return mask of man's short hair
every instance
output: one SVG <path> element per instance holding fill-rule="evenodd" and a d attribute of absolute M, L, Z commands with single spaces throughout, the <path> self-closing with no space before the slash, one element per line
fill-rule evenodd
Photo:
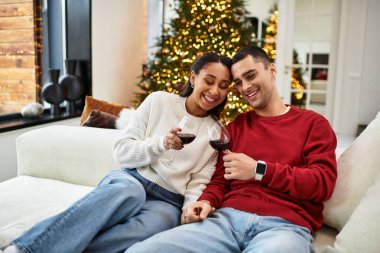
<path fill-rule="evenodd" d="M 233 56 L 232 60 L 232 64 L 234 64 L 242 60 L 247 56 L 249 55 L 253 57 L 257 62 L 262 62 L 264 65 L 265 69 L 267 69 L 268 65 L 271 63 L 269 58 L 267 54 L 262 48 L 255 46 L 249 46 L 247 47 L 246 47 L 239 49 L 237 53 Z"/>

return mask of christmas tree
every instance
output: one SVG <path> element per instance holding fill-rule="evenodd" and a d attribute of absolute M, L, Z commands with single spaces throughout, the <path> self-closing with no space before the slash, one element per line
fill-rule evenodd
<path fill-rule="evenodd" d="M 267 53 L 271 61 L 271 62 L 275 62 L 276 56 L 276 40 L 277 36 L 278 16 L 279 12 L 277 9 L 277 5 L 273 5 L 275 6 L 270 10 L 271 15 L 270 16 L 266 21 L 267 25 L 266 24 L 263 30 L 263 34 L 264 42 L 262 47 L 265 52 Z"/>
<path fill-rule="evenodd" d="M 174 2 L 174 6 L 177 16 L 170 21 L 169 25 L 165 28 L 162 36 L 158 41 L 157 45 L 159 49 L 155 54 L 153 59 L 148 62 L 143 68 L 143 72 L 141 76 L 141 81 L 137 84 L 143 91 L 136 94 L 136 105 L 138 105 L 151 93 L 155 91 L 164 91 L 176 93 L 180 93 L 188 79 L 190 67 L 197 57 L 208 51 L 213 51 L 231 57 L 242 47 L 252 44 L 252 32 L 251 25 L 246 17 L 247 12 L 244 6 L 244 0 L 178 0 Z M 251 109 L 249 106 L 233 88 L 231 88 L 226 106 L 221 119 L 228 124 L 237 114 Z"/>
<path fill-rule="evenodd" d="M 296 92 L 292 92 L 291 95 L 291 104 L 294 105 L 298 106 L 302 108 L 305 104 L 306 97 L 304 92 L 303 91 L 306 87 L 306 85 L 302 77 L 302 69 L 300 68 L 294 68 L 293 66 L 292 71 L 291 84 L 291 88 L 297 90 Z M 298 55 L 299 54 L 295 51 L 297 50 L 293 50 L 293 63 L 294 65 L 299 64 Z"/>
<path fill-rule="evenodd" d="M 267 53 L 272 62 L 274 62 L 276 58 L 276 40 L 277 34 L 278 16 L 279 12 L 276 4 L 274 7 L 270 10 L 271 16 L 267 20 L 267 24 L 265 27 L 263 36 L 264 40 L 263 48 Z M 306 87 L 302 77 L 302 71 L 300 68 L 292 68 L 291 88 L 298 91 L 292 92 L 291 99 L 291 104 L 294 105 L 300 106 L 304 105 L 306 97 L 303 91 Z M 298 53 L 293 49 L 293 64 L 295 65 L 299 64 Z"/>

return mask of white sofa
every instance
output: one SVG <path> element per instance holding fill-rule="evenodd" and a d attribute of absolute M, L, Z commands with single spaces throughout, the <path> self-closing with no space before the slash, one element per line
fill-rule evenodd
<path fill-rule="evenodd" d="M 74 126 L 50 126 L 25 133 L 17 138 L 18 177 L 0 183 L 0 250 L 37 222 L 64 209 L 76 200 L 91 190 L 108 171 L 119 168 L 112 156 L 112 147 L 116 137 L 120 134 L 122 130 L 115 130 Z M 327 202 L 324 210 L 325 220 L 323 228 L 315 234 L 315 245 L 317 252 L 330 252 L 375 253 L 380 252 L 380 144 L 380 115 L 368 127 L 340 157 L 338 163 L 338 179 L 335 191 L 332 198 Z"/>

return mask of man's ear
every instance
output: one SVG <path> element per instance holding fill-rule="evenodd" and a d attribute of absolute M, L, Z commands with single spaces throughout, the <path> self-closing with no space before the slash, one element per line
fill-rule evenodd
<path fill-rule="evenodd" d="M 269 68 L 270 72 L 274 79 L 275 75 L 276 77 L 276 71 L 277 73 L 276 68 L 276 66 L 272 63 L 270 63 Z"/>

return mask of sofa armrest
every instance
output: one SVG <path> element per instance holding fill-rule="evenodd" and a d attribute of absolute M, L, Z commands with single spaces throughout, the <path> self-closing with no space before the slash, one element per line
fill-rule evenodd
<path fill-rule="evenodd" d="M 18 174 L 58 180 L 70 183 L 91 186 L 95 186 L 104 175 L 110 170 L 116 169 L 120 167 L 117 162 L 113 159 L 112 150 L 116 138 L 121 134 L 121 130 L 86 127 L 74 126 L 50 126 L 30 131 L 21 135 L 16 139 L 16 143 L 18 167 Z"/>

